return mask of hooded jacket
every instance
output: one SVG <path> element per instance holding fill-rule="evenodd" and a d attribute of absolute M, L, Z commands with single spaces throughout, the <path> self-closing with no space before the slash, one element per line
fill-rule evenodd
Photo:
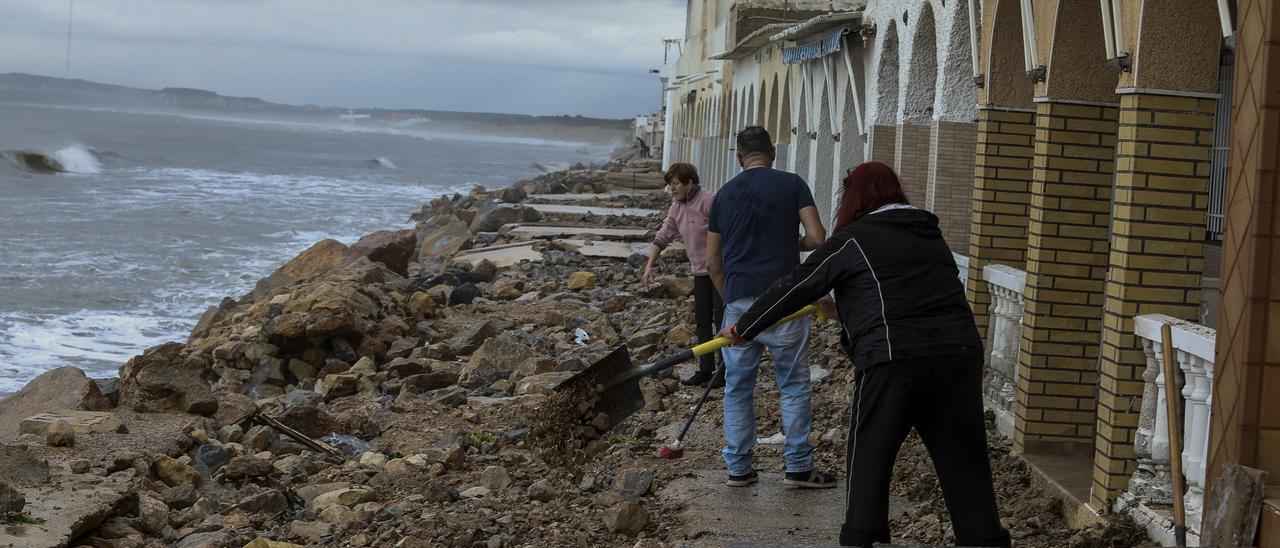
<path fill-rule="evenodd" d="M 867 215 L 837 232 L 788 275 L 775 282 L 737 322 L 738 334 L 748 341 L 782 318 L 833 291 L 842 326 L 841 343 L 858 370 L 897 360 L 941 356 L 983 357 L 983 347 L 958 274 L 956 263 L 939 229 L 937 217 L 927 211 L 893 203 Z"/>
<path fill-rule="evenodd" d="M 706 257 L 706 245 L 709 211 L 714 198 L 714 192 L 702 189 L 699 185 L 692 185 L 684 201 L 673 198 L 666 217 L 652 242 L 659 250 L 663 250 L 678 236 L 683 240 L 690 263 L 691 274 L 698 276 L 707 276 Z"/>

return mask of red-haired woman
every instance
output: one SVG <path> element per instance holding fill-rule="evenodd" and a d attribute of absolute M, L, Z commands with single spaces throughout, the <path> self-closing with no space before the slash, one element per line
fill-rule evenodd
<path fill-rule="evenodd" d="M 870 546 L 875 542 L 889 542 L 888 495 L 892 470 L 900 444 L 914 427 L 932 455 L 959 546 L 1009 546 L 1010 538 L 999 522 L 987 450 L 981 391 L 983 347 L 952 255 L 939 230 L 937 216 L 909 204 L 896 174 L 888 165 L 870 161 L 850 170 L 843 181 L 843 195 L 832 236 L 787 276 L 775 282 L 736 323 L 721 331 L 726 336 L 749 340 L 781 318 L 833 291 L 842 327 L 842 344 L 857 369 L 847 453 L 846 517 L 840 535 L 841 545 Z"/>

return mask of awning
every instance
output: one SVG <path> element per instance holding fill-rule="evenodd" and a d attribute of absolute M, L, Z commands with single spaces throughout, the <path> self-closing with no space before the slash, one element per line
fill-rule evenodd
<path fill-rule="evenodd" d="M 782 55 L 784 63 L 793 64 L 817 59 L 841 51 L 842 37 L 850 31 L 842 27 L 819 39 L 800 45 L 783 49 Z"/>
<path fill-rule="evenodd" d="M 772 35 L 796 25 L 796 23 L 772 23 L 758 29 L 741 40 L 732 48 L 722 53 L 709 57 L 714 60 L 729 60 L 745 58 L 769 43 Z"/>

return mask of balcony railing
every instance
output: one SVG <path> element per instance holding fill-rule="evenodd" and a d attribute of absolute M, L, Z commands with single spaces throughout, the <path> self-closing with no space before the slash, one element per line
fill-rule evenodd
<path fill-rule="evenodd" d="M 984 380 L 984 398 L 996 414 L 998 428 L 1006 435 L 1012 435 L 1014 406 L 1016 399 L 1018 353 L 1022 330 L 1022 320 L 1025 306 L 1024 291 L 1027 275 L 1025 271 L 1003 265 L 988 265 L 983 268 L 983 276 L 987 283 L 991 298 L 989 311 L 987 373 Z"/>
<path fill-rule="evenodd" d="M 1168 508 L 1172 503 L 1172 489 L 1166 396 L 1163 371 L 1164 356 L 1161 329 L 1167 322 L 1171 327 L 1174 358 L 1177 365 L 1175 384 L 1179 389 L 1180 401 L 1183 405 L 1181 430 L 1183 447 L 1180 456 L 1187 489 L 1184 499 L 1189 534 L 1198 537 L 1201 522 L 1212 392 L 1216 331 L 1202 325 L 1159 314 L 1135 317 L 1135 333 L 1141 342 L 1148 363 L 1142 378 L 1145 384 L 1139 423 L 1134 442 L 1139 467 L 1131 479 L 1128 492 L 1117 504 L 1117 511 L 1130 513 L 1139 523 L 1145 523 L 1154 540 L 1172 542 L 1172 525 Z"/>

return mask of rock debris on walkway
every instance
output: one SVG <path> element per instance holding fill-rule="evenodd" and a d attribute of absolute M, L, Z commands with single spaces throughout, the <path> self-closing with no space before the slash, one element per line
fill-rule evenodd
<path fill-rule="evenodd" d="M 793 493 L 780 487 L 781 446 L 761 444 L 756 451 L 763 480 L 757 488 L 729 491 L 722 483 L 719 390 L 715 391 L 688 436 L 683 460 L 659 460 L 653 452 L 673 437 L 698 396 L 674 377 L 690 373 L 691 363 L 641 382 L 645 407 L 616 428 L 591 409 L 590 394 L 566 395 L 554 387 L 623 344 L 640 364 L 682 350 L 693 343 L 688 265 L 680 248 L 665 251 L 656 283 L 642 288 L 638 279 L 644 256 L 635 231 L 654 230 L 670 198 L 660 191 L 609 192 L 656 186 L 657 164 L 580 166 L 494 191 L 483 188 L 434 200 L 413 216 L 414 229 L 374 233 L 349 246 L 329 239 L 313 245 L 239 298 L 229 298 L 205 313 L 187 340 L 154 347 L 121 366 L 119 380 L 93 382 L 59 369 L 34 380 L 15 400 L 22 405 L 0 405 L 0 425 L 24 425 L 0 439 L 0 500 L 6 511 L 0 546 L 408 546 L 678 546 L 749 542 L 834 544 L 845 490 Z M 1140 534 L 1115 524 L 1080 530 L 1067 528 L 1060 510 L 1031 484 L 1025 465 L 995 436 L 991 440 L 1003 513 L 1020 546 L 1103 546 L 1142 541 Z M 836 329 L 814 329 L 812 361 L 829 375 L 816 380 L 813 399 L 816 460 L 823 469 L 841 471 L 852 367 L 840 351 Z M 896 537 L 907 543 L 948 543 L 948 521 L 926 452 L 913 440 L 900 455 L 892 506 Z M 780 433 L 777 393 L 766 365 L 756 394 L 760 438 Z"/>

